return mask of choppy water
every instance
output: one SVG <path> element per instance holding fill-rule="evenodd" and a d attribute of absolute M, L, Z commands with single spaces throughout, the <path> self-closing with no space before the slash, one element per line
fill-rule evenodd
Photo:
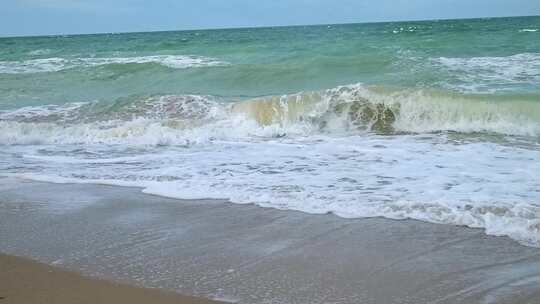
<path fill-rule="evenodd" d="M 255 203 L 263 206 L 317 213 L 333 213 L 345 217 L 369 217 L 410 218 L 439 223 L 484 228 L 488 234 L 507 235 L 528 245 L 540 246 L 540 31 L 540 17 L 495 19 L 293 27 L 250 29 L 0 39 L 0 174 L 57 182 L 100 183 L 143 187 L 145 192 L 180 198 L 227 198 L 236 203 Z"/>

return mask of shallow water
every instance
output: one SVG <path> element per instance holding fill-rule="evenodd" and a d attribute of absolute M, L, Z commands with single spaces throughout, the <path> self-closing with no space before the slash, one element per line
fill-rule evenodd
<path fill-rule="evenodd" d="M 219 200 L 178 200 L 142 194 L 138 189 L 110 186 L 73 184 L 63 185 L 4 178 L 0 186 L 0 247 L 3 253 L 28 257 L 97 277 L 237 303 L 312 303 L 497 303 L 536 304 L 540 294 L 540 250 L 519 245 L 508 238 L 486 236 L 480 230 L 446 225 L 437 225 L 411 220 L 397 221 L 380 218 L 364 219 L 345 219 L 330 215 L 313 215 L 300 212 L 276 210 L 249 205 L 229 204 Z"/>

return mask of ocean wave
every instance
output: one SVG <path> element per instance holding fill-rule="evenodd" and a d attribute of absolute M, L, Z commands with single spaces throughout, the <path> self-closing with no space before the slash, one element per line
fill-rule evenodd
<path fill-rule="evenodd" d="M 0 127 L 5 131 L 0 136 L 0 144 L 26 145 L 31 144 L 92 144 L 96 143 L 146 145 L 188 145 L 212 140 L 218 138 L 247 138 L 252 134 L 262 131 L 255 121 L 250 121 L 240 115 L 230 115 L 225 105 L 218 103 L 212 96 L 182 95 L 180 96 L 162 96 L 139 99 L 133 102 L 118 101 L 112 104 L 98 102 L 70 104 L 59 106 L 29 107 L 0 113 Z"/>
<path fill-rule="evenodd" d="M 510 56 L 500 57 L 485 57 L 455 58 L 443 57 L 431 59 L 433 63 L 457 78 L 461 82 L 457 87 L 465 91 L 489 91 L 494 86 L 505 88 L 507 90 L 513 85 L 538 85 L 540 82 L 540 53 L 523 53 Z"/>
<path fill-rule="evenodd" d="M 417 31 L 418 29 L 418 27 L 416 26 L 411 26 L 407 27 L 403 27 L 397 28 L 393 30 L 392 31 L 393 34 L 406 33 L 413 33 Z"/>
<path fill-rule="evenodd" d="M 211 96 L 175 95 L 124 98 L 112 103 L 96 102 L 25 108 L 0 113 L 0 139 L 4 160 L 0 163 L 1 175 L 64 183 L 85 183 L 140 187 L 145 193 L 182 199 L 219 198 L 236 203 L 321 214 L 332 213 L 346 218 L 380 217 L 395 219 L 413 219 L 442 224 L 460 225 L 485 229 L 486 234 L 510 237 L 526 245 L 540 246 L 539 171 L 540 103 L 534 98 L 504 96 L 492 101 L 493 96 L 483 96 L 373 87 L 356 84 L 327 90 L 261 97 L 236 102 Z M 458 142 L 451 139 L 454 134 L 436 133 L 448 131 L 480 134 L 491 133 L 536 136 L 524 146 L 501 144 L 486 139 Z"/>
<path fill-rule="evenodd" d="M 53 52 L 51 49 L 38 49 L 28 52 L 28 55 L 34 56 L 38 56 L 45 55 L 49 54 Z"/>
<path fill-rule="evenodd" d="M 297 123 L 309 123 L 315 126 L 317 130 L 330 131 L 357 130 L 388 134 L 407 132 L 412 133 L 426 133 L 446 131 L 452 131 L 464 133 L 488 132 L 512 135 L 540 136 L 540 104 L 535 101 L 509 97 L 505 100 L 491 100 L 492 96 L 480 97 L 462 94 L 451 94 L 418 90 L 398 90 L 394 91 L 375 87 L 369 88 L 360 84 L 335 88 L 321 92 L 313 92 L 261 98 L 233 105 L 233 109 L 247 113 L 262 125 L 293 125 Z"/>
<path fill-rule="evenodd" d="M 538 29 L 530 29 L 526 28 L 528 29 L 522 29 L 518 32 L 537 32 L 540 30 Z"/>
<path fill-rule="evenodd" d="M 492 96 L 481 97 L 470 95 L 408 90 L 391 90 L 357 84 L 327 90 L 258 98 L 237 102 L 231 102 L 211 96 L 187 95 L 171 95 L 119 100 L 113 103 L 96 102 L 21 108 L 16 110 L 0 112 L 0 124 L 4 131 L 0 136 L 0 144 L 57 143 L 124 143 L 128 142 L 140 144 L 185 144 L 217 139 L 249 139 L 265 137 L 292 137 L 319 134 L 360 134 L 365 133 L 390 134 L 448 132 L 469 133 L 490 133 L 508 135 L 529 136 L 535 138 L 540 137 L 540 103 L 520 97 L 507 97 L 503 100 L 491 100 Z"/>
<path fill-rule="evenodd" d="M 36 122 L 67 123 L 84 123 L 100 121 L 128 121 L 137 118 L 155 119 L 190 118 L 194 121 L 198 119 L 202 120 L 203 117 L 218 109 L 219 105 L 216 98 L 210 96 L 188 95 L 166 95 L 146 98 L 121 98 L 112 103 L 104 102 L 83 102 L 69 103 L 61 105 L 46 105 L 25 107 L 13 110 L 0 111 L 0 121 Z"/>
<path fill-rule="evenodd" d="M 28 74 L 33 73 L 56 72 L 69 69 L 82 67 L 84 68 L 109 65 L 114 64 L 142 64 L 153 63 L 175 69 L 181 69 L 207 67 L 223 66 L 228 65 L 228 63 L 217 59 L 197 56 L 171 55 L 156 55 L 152 56 L 128 57 L 121 57 L 101 58 L 97 57 L 91 58 L 60 58 L 56 57 L 52 58 L 34 59 L 22 61 L 0 61 L 0 74 Z"/>

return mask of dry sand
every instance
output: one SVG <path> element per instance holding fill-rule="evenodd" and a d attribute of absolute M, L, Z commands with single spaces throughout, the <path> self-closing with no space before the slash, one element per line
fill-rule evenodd
<path fill-rule="evenodd" d="M 137 304 L 141 303 L 166 304 L 170 303 L 183 304 L 205 304 L 218 303 L 213 301 L 174 294 L 152 289 L 137 288 L 132 286 L 84 277 L 76 273 L 53 267 L 22 258 L 0 254 L 0 304 L 32 304 L 36 303 L 59 304 L 95 304 L 106 303 L 117 304 L 122 303 Z"/>

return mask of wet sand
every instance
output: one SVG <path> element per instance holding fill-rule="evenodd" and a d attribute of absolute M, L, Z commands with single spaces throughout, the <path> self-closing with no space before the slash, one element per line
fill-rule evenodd
<path fill-rule="evenodd" d="M 268 303 L 344 303 L 503 303 L 540 304 L 540 249 L 523 246 L 508 238 L 487 236 L 482 230 L 412 221 L 397 221 L 379 218 L 365 219 L 346 219 L 331 215 L 313 215 L 292 211 L 261 208 L 253 205 L 237 205 L 217 200 L 177 200 L 142 194 L 140 189 L 93 185 L 65 185 L 0 179 L 0 253 L 27 257 L 95 277 L 194 296 L 249 304 Z"/>
<path fill-rule="evenodd" d="M 76 273 L 38 263 L 27 259 L 0 254 L 0 303 L 19 304 L 47 303 L 54 304 L 103 304 L 107 303 L 114 304 L 122 303 L 137 304 L 146 304 L 150 303 L 159 304 L 219 304 L 217 302 L 189 297 L 153 289 L 147 289 L 111 282 L 84 277 Z"/>

